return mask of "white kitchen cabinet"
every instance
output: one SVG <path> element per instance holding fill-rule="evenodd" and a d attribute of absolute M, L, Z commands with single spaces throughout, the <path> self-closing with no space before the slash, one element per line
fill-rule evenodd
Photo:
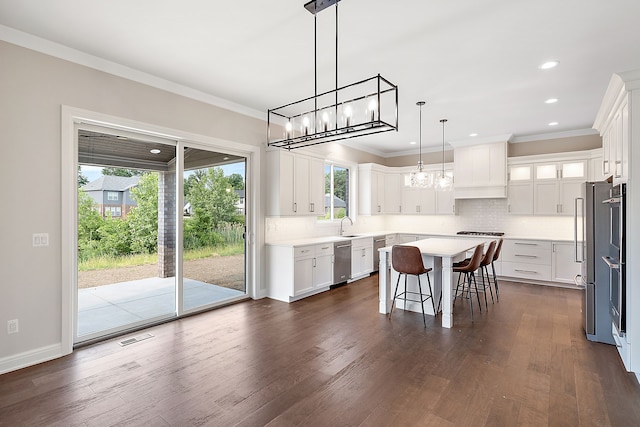
<path fill-rule="evenodd" d="M 283 150 L 267 151 L 267 167 L 269 171 L 267 175 L 269 180 L 267 199 L 267 216 L 290 216 L 307 215 L 316 216 L 324 214 L 324 162 L 320 159 L 293 153 Z"/>
<path fill-rule="evenodd" d="M 534 165 L 534 214 L 539 215 L 562 215 L 573 216 L 574 212 L 574 202 L 575 198 L 580 196 L 580 192 L 581 184 L 587 180 L 588 163 L 587 160 L 571 160 L 562 162 L 539 163 Z"/>
<path fill-rule="evenodd" d="M 533 165 L 529 164 L 522 165 L 510 165 L 508 175 L 508 186 L 507 190 L 508 196 L 507 213 L 514 214 L 529 215 L 533 214 Z"/>
<path fill-rule="evenodd" d="M 526 240 L 504 239 L 501 255 L 502 260 L 501 265 L 501 272 L 502 276 L 538 281 L 551 281 L 552 273 L 552 245 L 550 241 L 538 240 Z"/>
<path fill-rule="evenodd" d="M 404 187 L 402 190 L 402 212 L 405 214 L 432 214 L 436 213 L 436 192 L 434 189 L 424 188 L 420 188 Z"/>
<path fill-rule="evenodd" d="M 327 290 L 331 286 L 333 279 L 333 243 L 326 243 L 302 246 L 274 245 L 267 245 L 268 291 L 268 297 L 282 301 L 289 302 Z"/>
<path fill-rule="evenodd" d="M 454 215 L 456 212 L 455 195 L 454 191 L 436 191 L 436 209 L 435 213 L 441 215 Z"/>
<path fill-rule="evenodd" d="M 562 283 L 573 284 L 575 276 L 580 274 L 581 270 L 581 264 L 576 261 L 575 247 L 573 242 L 552 242 L 552 281 Z"/>
<path fill-rule="evenodd" d="M 352 239 L 352 248 L 351 271 L 351 279 L 356 279 L 369 274 L 373 271 L 373 237 L 364 237 L 362 238 L 358 238 Z"/>
<path fill-rule="evenodd" d="M 384 176 L 384 195 L 383 212 L 387 214 L 398 214 L 402 212 L 402 196 L 403 178 L 400 173 L 386 173 Z"/>
<path fill-rule="evenodd" d="M 360 214 L 365 215 L 392 214 L 399 214 L 402 210 L 402 196 L 403 178 L 401 173 L 381 165 L 373 164 L 359 164 L 358 175 L 358 210 Z"/>
<path fill-rule="evenodd" d="M 502 142 L 493 143 L 470 146 L 460 146 L 454 148 L 454 158 L 455 198 L 487 198 L 506 197 L 507 175 L 506 171 L 507 157 L 507 142 Z"/>

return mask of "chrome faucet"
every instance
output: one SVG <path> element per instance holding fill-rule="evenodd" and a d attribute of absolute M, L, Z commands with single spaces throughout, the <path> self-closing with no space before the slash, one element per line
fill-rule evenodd
<path fill-rule="evenodd" d="M 352 226 L 353 224 L 353 222 L 350 217 L 346 216 L 341 219 L 340 226 L 339 235 L 342 236 L 344 232 L 343 227 L 343 223 L 345 219 L 348 219 L 350 222 Z"/>

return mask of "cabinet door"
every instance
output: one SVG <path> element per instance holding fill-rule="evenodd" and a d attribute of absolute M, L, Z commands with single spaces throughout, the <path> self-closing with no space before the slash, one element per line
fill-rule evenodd
<path fill-rule="evenodd" d="M 295 203 L 296 213 L 299 215 L 311 214 L 310 196 L 309 192 L 310 184 L 310 175 L 311 159 L 303 156 L 297 156 L 295 162 Z"/>
<path fill-rule="evenodd" d="M 404 187 L 402 191 L 402 213 L 407 214 L 421 214 L 421 189 L 419 188 Z"/>
<path fill-rule="evenodd" d="M 363 248 L 362 249 L 362 269 L 363 273 L 371 273 L 373 270 L 373 247 L 368 246 Z"/>
<path fill-rule="evenodd" d="M 508 213 L 513 214 L 529 215 L 533 214 L 534 197 L 533 184 L 530 182 L 511 182 L 508 186 Z"/>
<path fill-rule="evenodd" d="M 280 202 L 280 215 L 295 215 L 295 197 L 294 184 L 295 176 L 294 171 L 295 157 L 293 153 L 280 152 L 279 171 L 280 180 L 279 178 Z"/>
<path fill-rule="evenodd" d="M 560 214 L 568 216 L 573 216 L 575 212 L 575 199 L 581 196 L 581 188 L 584 183 L 577 181 L 562 181 L 560 184 Z"/>
<path fill-rule="evenodd" d="M 400 213 L 402 209 L 402 175 L 394 173 L 395 174 L 384 174 L 384 183 L 383 188 L 384 194 L 383 213 L 393 214 Z"/>
<path fill-rule="evenodd" d="M 556 215 L 559 211 L 559 206 L 558 202 L 559 198 L 559 182 L 555 180 L 550 181 L 543 181 L 534 183 L 534 213 L 538 215 Z"/>
<path fill-rule="evenodd" d="M 324 162 L 320 159 L 310 159 L 309 178 L 310 213 L 314 215 L 319 216 L 324 214 L 325 177 Z"/>
<path fill-rule="evenodd" d="M 580 274 L 581 270 L 581 264 L 575 261 L 574 243 L 562 242 L 553 242 L 552 261 L 552 280 L 557 282 L 566 283 L 574 283 L 574 279 L 576 275 Z"/>
<path fill-rule="evenodd" d="M 371 213 L 374 214 L 382 214 L 383 212 L 385 201 L 385 177 L 383 173 L 375 171 L 371 171 Z"/>
<path fill-rule="evenodd" d="M 294 295 L 298 295 L 313 289 L 313 271 L 314 259 L 313 255 L 307 256 L 309 257 L 296 258 L 294 262 Z"/>
<path fill-rule="evenodd" d="M 451 215 L 455 214 L 455 206 L 454 191 L 434 191 L 435 195 L 435 213 L 442 215 Z"/>
<path fill-rule="evenodd" d="M 333 256 L 330 254 L 325 254 L 323 255 L 319 254 L 314 258 L 313 279 L 313 287 L 323 287 L 331 285 L 333 281 Z"/>

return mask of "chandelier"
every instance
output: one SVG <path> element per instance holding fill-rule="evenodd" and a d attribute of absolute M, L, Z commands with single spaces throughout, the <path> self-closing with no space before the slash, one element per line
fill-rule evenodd
<path fill-rule="evenodd" d="M 315 91 L 313 96 L 268 110 L 267 125 L 267 145 L 292 150 L 293 149 L 356 137 L 390 131 L 398 131 L 398 87 L 379 75 L 375 76 L 342 87 L 338 87 L 338 3 L 342 0 L 312 0 L 303 6 L 314 15 L 314 69 Z M 317 34 L 316 25 L 317 13 L 335 4 L 336 13 L 335 30 L 336 49 L 335 56 L 335 89 L 318 94 L 317 87 Z"/>
<path fill-rule="evenodd" d="M 437 172 L 434 184 L 435 190 L 447 191 L 451 190 L 453 185 L 453 177 L 447 174 L 445 170 L 445 124 L 447 121 L 447 119 L 441 119 L 440 121 L 442 124 L 442 169 Z"/>
<path fill-rule="evenodd" d="M 426 103 L 423 101 L 418 101 L 416 104 L 419 108 L 420 113 L 419 118 L 420 127 L 419 130 L 419 159 L 416 171 L 410 173 L 409 182 L 409 187 L 420 188 L 429 188 L 433 186 L 433 174 L 424 171 L 424 166 L 421 155 L 422 137 L 422 107 Z"/>

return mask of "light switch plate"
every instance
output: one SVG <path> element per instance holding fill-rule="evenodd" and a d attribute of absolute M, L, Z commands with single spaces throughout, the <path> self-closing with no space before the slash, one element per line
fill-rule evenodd
<path fill-rule="evenodd" d="M 14 334 L 19 332 L 19 326 L 18 319 L 14 319 L 7 321 L 7 333 L 10 334 Z"/>
<path fill-rule="evenodd" d="M 34 233 L 32 239 L 33 237 L 33 247 L 42 247 L 49 246 L 49 237 L 48 233 Z"/>

